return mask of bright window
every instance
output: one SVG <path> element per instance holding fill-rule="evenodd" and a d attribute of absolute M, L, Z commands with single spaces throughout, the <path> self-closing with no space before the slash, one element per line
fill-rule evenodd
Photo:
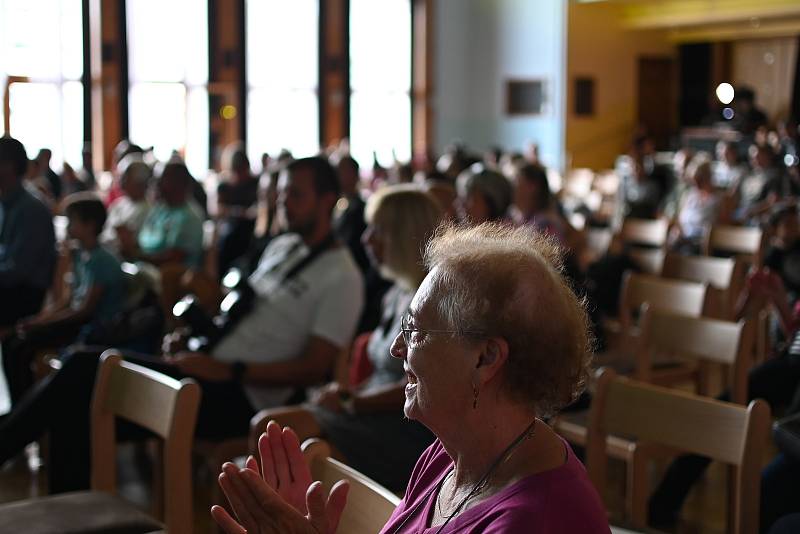
<path fill-rule="evenodd" d="M 274 156 L 282 149 L 289 149 L 297 158 L 317 154 L 319 147 L 318 75 L 319 19 L 318 0 L 248 0 L 246 5 L 247 109 L 247 133 L 248 151 L 251 161 L 258 161 L 264 151 Z"/>
<path fill-rule="evenodd" d="M 8 90 L 8 108 L 0 104 L 0 135 L 10 133 L 24 144 L 30 157 L 34 157 L 41 148 L 49 148 L 52 152 L 52 166 L 58 171 L 65 160 L 78 169 L 82 162 L 81 153 L 84 141 L 83 122 L 83 85 L 81 81 L 83 70 L 83 28 L 81 2 L 73 0 L 0 0 L 0 101 L 4 102 Z M 6 133 L 6 121 L 10 131 Z"/>
<path fill-rule="evenodd" d="M 144 147 L 153 147 L 154 155 L 160 160 L 166 160 L 177 151 L 185 160 L 190 171 L 198 178 L 204 177 L 209 168 L 209 109 L 207 85 L 208 81 L 208 0 L 127 0 L 127 29 L 129 64 L 129 136 L 131 141 Z"/>
<path fill-rule="evenodd" d="M 350 111 L 350 145 L 352 154 L 362 166 L 371 164 L 374 153 L 382 165 L 387 166 L 393 163 L 394 158 L 405 162 L 411 158 L 411 40 L 412 36 L 410 0 L 350 0 L 350 84 L 351 88 Z"/>

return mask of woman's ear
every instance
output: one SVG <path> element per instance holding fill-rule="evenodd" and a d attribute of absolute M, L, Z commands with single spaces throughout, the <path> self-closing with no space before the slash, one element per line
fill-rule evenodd
<path fill-rule="evenodd" d="M 483 375 L 483 381 L 488 381 L 496 375 L 508 358 L 509 347 L 507 341 L 501 337 L 491 337 L 486 340 L 482 351 L 479 356 L 476 368 Z"/>

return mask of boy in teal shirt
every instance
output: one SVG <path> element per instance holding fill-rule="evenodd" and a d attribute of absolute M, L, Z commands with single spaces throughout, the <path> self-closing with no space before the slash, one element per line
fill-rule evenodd
<path fill-rule="evenodd" d="M 3 366 L 13 403 L 33 382 L 29 364 L 37 351 L 43 348 L 68 345 L 76 342 L 111 343 L 104 328 L 123 310 L 126 297 L 126 282 L 119 260 L 98 242 L 106 217 L 106 209 L 98 197 L 89 193 L 77 193 L 66 197 L 64 211 L 68 219 L 67 233 L 70 240 L 71 270 L 69 298 L 32 317 L 20 320 L 15 326 L 15 334 L 2 342 Z"/>

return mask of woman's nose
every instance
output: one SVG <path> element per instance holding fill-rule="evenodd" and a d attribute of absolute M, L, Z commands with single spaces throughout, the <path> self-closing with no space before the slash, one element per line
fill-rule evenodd
<path fill-rule="evenodd" d="M 390 353 L 392 357 L 403 359 L 405 358 L 407 346 L 406 346 L 401 330 L 396 336 L 390 348 Z"/>

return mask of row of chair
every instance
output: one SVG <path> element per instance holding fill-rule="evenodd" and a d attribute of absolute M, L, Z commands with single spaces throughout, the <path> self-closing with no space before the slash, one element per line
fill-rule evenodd
<path fill-rule="evenodd" d="M 0 506 L 0 532 L 29 532 L 33 534 L 85 534 L 91 532 L 154 533 L 165 531 L 171 534 L 190 533 L 194 531 L 192 464 L 195 425 L 201 392 L 196 382 L 186 379 L 178 381 L 146 368 L 124 361 L 118 353 L 110 349 L 102 355 L 91 407 L 91 490 L 30 499 Z M 322 440 L 312 439 L 303 443 L 303 450 L 315 480 L 319 480 L 329 488 L 338 480 L 347 479 L 350 483 L 348 504 L 340 521 L 339 532 L 374 533 L 379 531 L 399 501 L 398 497 L 364 475 L 331 458 L 330 447 Z M 155 489 L 154 514 L 147 514 L 117 496 L 115 422 L 117 417 L 147 428 L 159 438 L 160 465 L 155 465 L 154 478 L 161 483 Z"/>
<path fill-rule="evenodd" d="M 762 400 L 753 401 L 747 407 L 705 398 L 617 376 L 612 369 L 600 369 L 597 374 L 595 393 L 591 411 L 586 453 L 586 465 L 589 477 L 601 496 L 605 495 L 607 482 L 608 446 L 612 435 L 632 436 L 629 446 L 633 466 L 629 480 L 630 519 L 625 526 L 638 530 L 646 528 L 647 461 L 653 449 L 662 447 L 704 455 L 730 465 L 733 470 L 734 492 L 732 503 L 735 511 L 730 531 L 736 534 L 755 534 L 758 529 L 759 505 L 758 495 L 761 461 L 769 431 L 771 418 L 768 405 Z M 355 534 L 365 534 L 379 531 L 399 501 L 397 497 L 364 476 L 330 457 L 330 448 L 313 438 L 304 443 L 303 448 L 315 479 L 320 479 L 328 491 L 337 480 L 348 479 L 351 485 L 348 501 L 340 525 L 340 531 Z M 635 532 L 613 526 L 611 532 Z"/>
<path fill-rule="evenodd" d="M 177 381 L 150 370 L 123 361 L 119 355 L 110 350 L 103 355 L 92 405 L 92 491 L 33 499 L 0 507 L 0 531 L 25 531 L 39 533 L 104 531 L 152 532 L 164 529 L 172 534 L 193 531 L 191 456 L 192 439 L 201 390 L 192 380 Z M 630 517 L 633 528 L 645 527 L 646 467 L 647 452 L 657 444 L 704 455 L 732 464 L 735 469 L 734 522 L 732 531 L 738 534 L 756 532 L 758 515 L 759 464 L 769 429 L 770 415 L 767 404 L 757 400 L 745 408 L 623 378 L 606 368 L 598 372 L 586 438 L 588 475 L 601 494 L 605 491 L 606 466 L 613 435 L 635 436 L 626 445 L 632 467 L 629 471 Z M 117 416 L 143 426 L 163 439 L 163 478 L 164 518 L 161 522 L 116 497 L 114 421 Z M 331 458 L 330 448 L 318 440 L 310 440 L 302 445 L 314 477 L 328 487 L 344 478 L 351 482 L 348 502 L 340 524 L 340 531 L 356 534 L 379 531 L 400 499 L 362 474 Z M 700 336 L 692 335 L 696 352 L 716 352 Z M 656 322 L 670 317 L 653 318 L 647 323 L 658 329 Z"/>
<path fill-rule="evenodd" d="M 709 395 L 709 368 L 719 366 L 728 371 L 721 382 L 730 386 L 731 400 L 742 405 L 747 399 L 747 372 L 755 361 L 754 354 L 767 352 L 759 321 L 733 322 L 736 299 L 744 283 L 748 264 L 759 264 L 765 237 L 758 228 L 715 227 L 706 235 L 705 250 L 708 256 L 683 256 L 666 252 L 667 221 L 645 221 L 632 219 L 625 222 L 615 239 L 628 246 L 629 252 L 643 273 L 625 273 L 620 293 L 618 320 L 607 321 L 606 327 L 618 334 L 616 346 L 624 349 L 613 351 L 604 360 L 617 370 L 653 387 L 693 382 L 697 393 Z M 595 412 L 608 404 L 603 397 L 603 385 L 600 381 L 595 385 L 592 412 L 566 414 L 554 419 L 554 428 L 571 442 L 587 449 L 588 467 L 607 457 L 625 460 L 627 467 L 628 491 L 625 509 L 636 528 L 644 528 L 646 521 L 645 505 L 647 492 L 645 460 L 656 452 L 664 453 L 663 448 L 641 446 L 640 439 L 663 438 L 667 445 L 681 445 L 686 438 L 713 435 L 713 427 L 691 429 L 678 423 L 664 425 L 659 432 L 645 426 L 643 436 L 627 431 L 623 423 L 661 425 L 662 416 L 660 411 L 632 398 L 622 405 L 631 414 L 612 416 L 613 421 L 604 427 Z M 737 513 L 728 518 L 733 532 L 754 532 L 757 524 L 757 484 L 759 463 L 750 458 L 748 468 L 748 500 L 746 510 L 741 499 L 742 486 L 733 484 L 730 502 Z M 680 446 L 676 448 L 719 458 L 718 451 Z M 592 440 L 599 439 L 598 425 L 603 429 L 602 454 Z M 602 488 L 602 473 L 595 471 L 592 479 Z M 734 256 L 723 258 L 710 255 L 721 252 Z M 754 446 L 766 444 L 763 436 Z M 722 460 L 733 460 L 732 455 L 723 455 Z M 765 426 L 769 425 L 768 408 Z M 671 410 L 681 410 L 676 404 Z"/>

